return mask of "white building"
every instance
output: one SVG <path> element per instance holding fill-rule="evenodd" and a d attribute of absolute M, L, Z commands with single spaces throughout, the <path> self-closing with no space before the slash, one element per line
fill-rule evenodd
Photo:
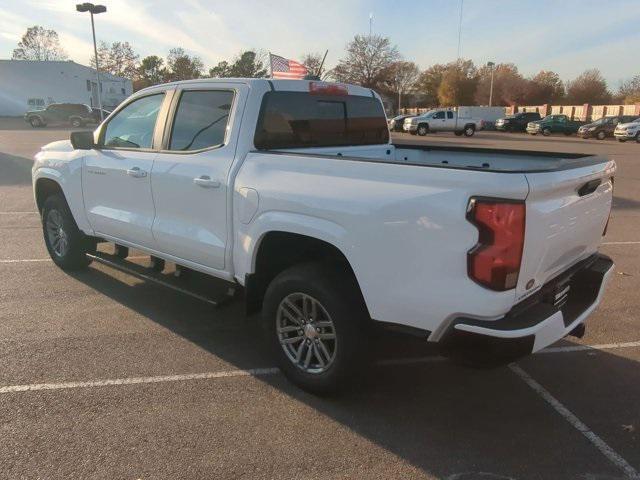
<path fill-rule="evenodd" d="M 37 61 L 15 60 L 0 60 L 0 116 L 18 116 L 31 109 L 43 108 L 52 103 L 81 103 L 96 107 L 98 106 L 98 91 L 94 69 L 69 61 Z M 132 94 L 132 81 L 101 72 L 100 79 L 102 94 L 102 103 L 104 108 L 111 109 Z"/>

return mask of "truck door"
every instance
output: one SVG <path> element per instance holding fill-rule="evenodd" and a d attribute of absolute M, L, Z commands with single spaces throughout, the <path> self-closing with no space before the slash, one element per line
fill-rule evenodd
<path fill-rule="evenodd" d="M 432 118 L 429 123 L 430 130 L 437 131 L 441 131 L 445 130 L 446 123 L 447 121 L 446 116 L 446 112 L 444 110 L 435 112 Z"/>
<path fill-rule="evenodd" d="M 242 109 L 248 91 L 246 85 L 231 82 L 227 84 L 217 83 L 213 86 L 185 85 L 179 89 L 174 97 L 162 149 L 154 163 L 151 180 L 156 211 L 156 215 L 152 229 L 159 251 L 189 262 L 221 271 L 225 266 L 225 253 L 228 242 L 228 214 L 229 200 L 233 186 L 228 183 L 230 170 L 234 159 Z"/>
<path fill-rule="evenodd" d="M 158 138 L 156 130 L 156 123 L 165 98 L 165 93 L 161 92 L 140 97 L 133 100 L 116 113 L 101 130 L 98 148 L 88 152 L 84 159 L 82 175 L 82 185 L 85 208 L 89 222 L 98 235 L 106 236 L 149 248 L 155 247 L 151 229 L 155 212 L 152 198 L 150 176 L 156 155 L 154 138 Z"/>

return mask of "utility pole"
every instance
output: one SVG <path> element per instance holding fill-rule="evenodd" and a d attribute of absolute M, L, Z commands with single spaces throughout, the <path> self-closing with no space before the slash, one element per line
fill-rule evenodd
<path fill-rule="evenodd" d="M 370 13 L 369 18 L 369 36 L 371 39 L 372 33 L 373 17 L 373 13 Z"/>
<path fill-rule="evenodd" d="M 491 71 L 490 84 L 489 107 L 493 106 L 492 105 L 493 84 L 494 78 L 494 69 L 495 63 L 493 62 L 488 62 L 486 67 L 489 67 Z"/>
<path fill-rule="evenodd" d="M 458 59 L 462 58 L 461 57 L 461 38 L 462 26 L 463 12 L 463 8 L 464 0 L 460 0 L 460 7 L 458 37 L 457 58 Z"/>
<path fill-rule="evenodd" d="M 94 14 L 97 14 L 106 12 L 106 6 L 102 5 L 95 5 L 91 3 L 85 3 L 81 4 L 77 4 L 75 9 L 79 12 L 90 12 L 93 41 L 96 69 L 96 76 L 98 95 L 98 106 L 100 113 L 101 122 L 104 118 L 102 104 L 102 92 L 99 74 L 99 64 L 95 32 L 94 19 Z"/>

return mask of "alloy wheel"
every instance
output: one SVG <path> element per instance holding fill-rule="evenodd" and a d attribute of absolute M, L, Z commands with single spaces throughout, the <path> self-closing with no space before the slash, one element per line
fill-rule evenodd
<path fill-rule="evenodd" d="M 48 240 L 51 247 L 55 254 L 60 257 L 64 257 L 69 251 L 69 239 L 64 227 L 62 214 L 57 210 L 50 210 L 47 216 L 46 223 L 46 228 Z"/>
<path fill-rule="evenodd" d="M 298 368 L 306 373 L 313 374 L 320 374 L 328 370 L 335 361 L 337 349 L 337 338 L 334 324 L 329 314 L 318 300 L 304 293 L 296 292 L 288 295 L 280 302 L 276 316 L 276 330 L 279 342 L 287 358 Z"/>

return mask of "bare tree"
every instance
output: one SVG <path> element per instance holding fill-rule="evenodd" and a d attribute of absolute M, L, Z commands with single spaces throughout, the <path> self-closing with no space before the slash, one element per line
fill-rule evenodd
<path fill-rule="evenodd" d="M 201 77 L 204 65 L 201 59 L 197 56 L 190 56 L 181 48 L 174 48 L 169 51 L 167 59 L 168 71 L 166 81 L 174 81 L 192 79 Z"/>
<path fill-rule="evenodd" d="M 640 102 L 640 75 L 636 75 L 630 80 L 623 82 L 621 85 L 617 96 L 621 98 L 623 102 L 631 104 Z"/>
<path fill-rule="evenodd" d="M 600 104 L 608 103 L 611 98 L 611 94 L 608 89 L 604 78 L 598 69 L 591 69 L 585 71 L 575 79 L 567 83 L 567 101 L 571 104 L 580 104 L 587 103 Z"/>
<path fill-rule="evenodd" d="M 340 82 L 358 84 L 368 88 L 377 88 L 385 82 L 384 74 L 392 63 L 399 60 L 400 56 L 395 46 L 391 45 L 389 38 L 378 35 L 365 36 L 357 34 L 347 46 L 347 56 L 340 60 L 333 72 L 333 76 Z"/>
<path fill-rule="evenodd" d="M 398 102 L 398 111 L 401 107 L 402 99 L 402 95 L 413 90 L 420 74 L 420 70 L 414 62 L 404 61 L 396 61 L 387 68 L 383 75 L 387 80 L 387 84 L 392 91 L 397 94 Z"/>
<path fill-rule="evenodd" d="M 46 61 L 65 60 L 68 58 L 66 53 L 60 44 L 58 35 L 56 31 L 46 29 L 37 25 L 28 28 L 18 44 L 16 49 L 13 50 L 12 59 L 17 60 L 31 60 Z"/>
<path fill-rule="evenodd" d="M 137 62 L 140 57 L 134 51 L 129 42 L 115 42 L 109 46 L 106 42 L 101 42 L 98 51 L 98 57 L 100 70 L 111 74 L 120 77 L 131 79 L 136 77 L 138 70 Z M 95 69 L 95 58 L 91 57 L 91 66 Z"/>

